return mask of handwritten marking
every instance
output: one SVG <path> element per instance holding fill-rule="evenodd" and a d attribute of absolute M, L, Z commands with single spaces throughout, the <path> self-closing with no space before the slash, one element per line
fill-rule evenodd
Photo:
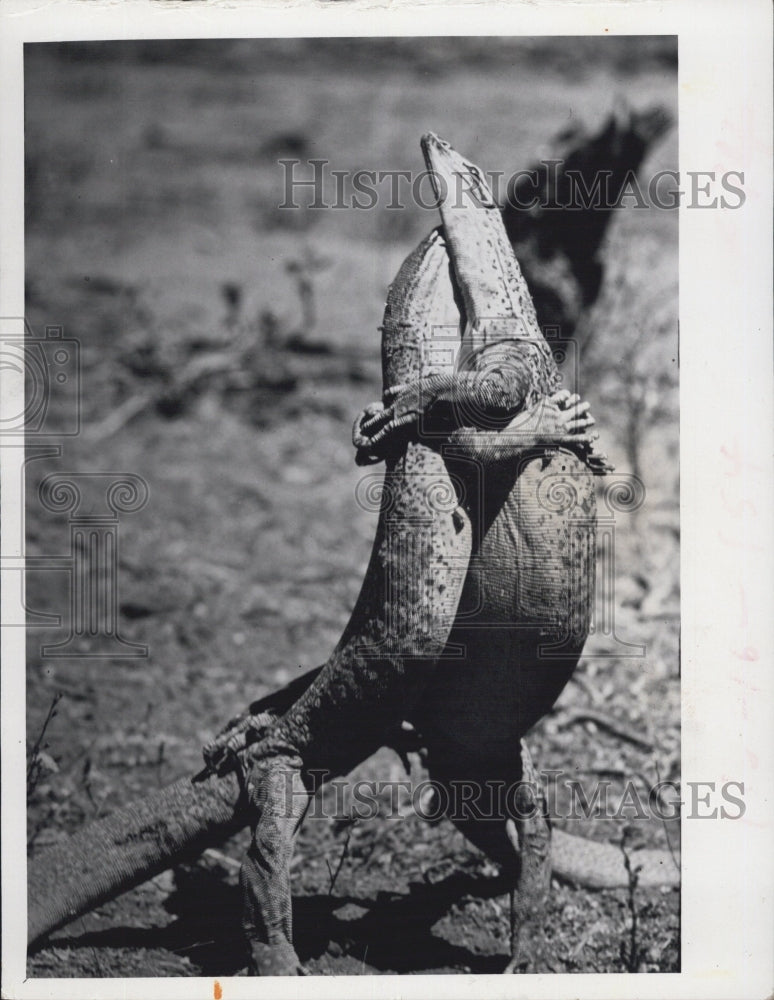
<path fill-rule="evenodd" d="M 725 536 L 723 532 L 718 531 L 719 540 L 724 544 L 733 547 L 757 552 L 762 551 L 762 547 L 758 544 L 747 542 L 743 542 L 737 539 L 732 539 Z"/>
<path fill-rule="evenodd" d="M 726 495 L 725 490 L 721 489 L 720 494 L 725 509 L 735 517 L 743 517 L 743 512 L 745 508 L 749 508 L 750 516 L 757 516 L 757 510 L 753 502 L 749 499 L 743 498 L 734 502 L 728 499 Z"/>

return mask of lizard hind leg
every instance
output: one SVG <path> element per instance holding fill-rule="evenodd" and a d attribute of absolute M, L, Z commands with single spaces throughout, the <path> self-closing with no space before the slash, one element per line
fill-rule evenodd
<path fill-rule="evenodd" d="M 519 857 L 518 874 L 510 892 L 511 958 L 504 972 L 509 973 L 524 971 L 538 972 L 553 971 L 544 931 L 545 919 L 551 879 L 551 837 L 546 796 L 525 742 L 521 740 L 521 779 L 513 799 L 513 815 L 509 815 L 505 823 L 505 832 L 512 847 Z"/>
<path fill-rule="evenodd" d="M 446 808 L 445 815 L 467 839 L 497 864 L 510 890 L 511 914 L 511 957 L 504 971 L 508 973 L 552 971 L 552 962 L 543 931 L 551 878 L 550 833 L 546 795 L 523 739 L 515 761 L 513 751 L 471 761 L 471 752 L 461 757 L 459 747 L 450 742 L 434 748 L 429 760 L 431 777 Z"/>
<path fill-rule="evenodd" d="M 290 883 L 290 863 L 297 832 L 312 795 L 303 781 L 301 758 L 291 749 L 268 747 L 261 741 L 248 750 L 249 767 L 246 784 L 251 813 L 252 839 L 239 873 L 243 904 L 243 926 L 250 950 L 250 971 L 252 975 L 267 976 L 302 975 L 304 971 L 292 943 L 292 909 Z"/>

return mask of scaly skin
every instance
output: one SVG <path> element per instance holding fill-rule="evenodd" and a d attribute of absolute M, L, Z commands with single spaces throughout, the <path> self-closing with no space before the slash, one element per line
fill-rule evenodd
<path fill-rule="evenodd" d="M 359 658 L 364 673 L 378 686 L 378 664 L 393 663 L 402 671 L 401 651 L 410 649 L 420 670 L 426 673 L 444 646 L 453 621 L 470 550 L 470 526 L 466 514 L 448 501 L 455 495 L 443 458 L 435 450 L 415 441 L 388 465 L 388 487 L 366 578 L 350 622 L 330 661 L 331 666 Z M 195 784 L 179 782 L 139 805 L 143 819 L 137 819 L 132 805 L 113 814 L 120 842 L 100 824 L 91 824 L 62 845 L 45 850 L 30 863 L 29 930 L 31 942 L 101 901 L 167 867 L 189 846 L 198 846 L 200 833 L 206 830 L 214 841 L 255 817 L 255 808 L 249 810 L 232 773 L 221 779 L 209 776 Z M 418 375 L 422 340 L 432 334 L 434 291 L 442 278 L 449 286 L 448 259 L 442 238 L 436 231 L 404 263 L 388 297 L 384 323 L 384 374 L 387 385 Z M 336 674 L 340 688 L 337 693 L 327 679 L 319 694 L 322 669 L 292 687 L 292 699 L 275 696 L 267 707 L 279 717 L 302 692 L 305 712 L 314 701 L 334 700 L 352 714 L 355 737 L 337 767 L 345 770 L 381 744 L 384 728 L 359 699 L 367 684 L 363 675 L 359 689 L 344 669 Z M 282 942 L 289 942 L 288 893 L 283 874 L 288 861 L 279 857 L 274 866 L 281 889 L 268 919 L 279 927 L 279 935 L 270 928 L 277 946 L 262 955 L 263 969 L 275 971 L 277 954 L 285 972 L 294 971 L 298 963 Z M 296 733 L 295 739 L 308 745 L 314 734 L 320 741 L 314 764 L 325 758 L 327 768 L 336 769 L 337 741 L 324 722 L 324 711 L 319 725 L 310 729 L 306 742 Z M 374 646 L 400 632 L 404 643 L 389 656 L 369 659 L 358 648 Z M 277 818 L 282 835 L 266 837 L 277 844 L 292 840 L 297 815 Z M 390 581 L 399 580 L 406 565 L 425 570 L 413 575 L 414 587 L 385 591 Z M 186 834 L 176 839 L 163 835 L 167 824 L 180 825 Z M 408 512 L 424 511 L 424 524 L 409 526 Z M 293 781 L 293 767 L 285 768 L 274 784 Z M 275 753 L 266 756 L 283 764 L 287 757 L 275 740 Z M 127 851 L 128 843 L 142 843 L 144 852 Z M 221 783 L 230 808 L 224 811 L 220 797 Z M 93 880 L 86 878 L 90 857 L 96 874 Z M 188 810 L 198 820 L 190 827 L 185 824 Z M 413 553 L 407 564 L 404 554 L 410 547 Z M 407 332 L 416 340 L 412 349 Z M 364 727 L 359 719 L 373 720 Z"/>
<path fill-rule="evenodd" d="M 331 778 L 349 771 L 385 741 L 385 735 L 404 718 L 418 718 L 430 752 L 431 775 L 445 782 L 465 771 L 479 782 L 501 772 L 518 781 L 521 775 L 520 737 L 551 706 L 575 665 L 589 625 L 588 586 L 568 601 L 568 580 L 593 578 L 593 541 L 569 553 L 567 516 L 537 503 L 542 482 L 559 478 L 562 486 L 583 475 L 581 508 L 593 525 L 593 491 L 582 458 L 567 450 L 546 455 L 534 431 L 518 432 L 508 420 L 555 394 L 560 380 L 550 351 L 538 329 L 529 294 L 507 240 L 499 212 L 479 174 L 476 187 L 485 200 L 483 208 L 441 200 L 445 236 L 468 318 L 455 367 L 392 390 L 383 429 L 414 432 L 396 456 L 387 454 L 386 492 L 373 554 L 358 604 L 339 644 L 312 684 L 249 751 L 248 793 L 255 808 L 254 837 L 241 871 L 246 926 L 255 971 L 261 975 L 297 972 L 298 963 L 291 945 L 289 871 L 292 844 L 313 789 L 308 774 L 325 768 Z M 466 833 L 517 875 L 521 913 L 536 909 L 544 897 L 546 849 L 541 867 L 525 860 L 548 838 L 545 820 L 539 817 L 515 821 L 522 860 L 514 847 L 514 833 L 506 823 L 473 823 L 451 816 Z M 453 432 L 439 452 L 430 447 L 439 431 L 469 424 L 500 428 L 503 445 L 514 459 L 523 455 L 523 468 L 499 462 L 496 482 Z M 488 560 L 506 577 L 497 593 L 484 598 L 483 617 L 455 628 L 448 653 L 443 650 L 459 603 L 460 558 L 469 564 L 469 519 L 474 519 L 474 554 L 462 593 L 482 594 L 490 578 Z M 462 160 L 445 144 L 429 135 L 422 141 L 428 165 L 451 184 Z M 559 642 L 570 619 L 575 627 L 571 648 L 550 671 L 538 662 L 541 643 Z M 474 718 L 466 714 L 465 755 L 458 756 L 460 699 L 445 692 L 451 681 L 484 710 Z M 402 288 L 388 298 L 382 341 L 393 342 L 393 296 L 402 310 L 408 295 Z M 423 323 L 395 329 L 401 340 L 427 341 Z M 550 443 L 575 442 L 588 451 L 589 440 L 581 434 L 552 434 Z M 490 735 L 484 750 L 475 751 L 483 719 Z M 397 373 L 386 365 L 385 386 L 395 387 Z M 585 430 L 591 418 L 578 416 L 572 429 Z M 415 287 L 407 298 L 415 304 L 427 298 Z M 452 658 L 455 645 L 466 651 L 462 661 Z M 361 423 L 361 433 L 379 424 Z M 489 711 L 499 716 L 490 729 Z"/>
<path fill-rule="evenodd" d="M 462 355 L 469 370 L 453 370 L 454 359 L 428 373 L 422 352 L 453 294 L 444 238 L 436 231 L 406 260 L 388 296 L 383 333 L 384 409 L 375 411 L 374 435 L 386 428 L 387 485 L 371 562 L 351 621 L 327 664 L 295 683 L 289 699 L 279 694 L 259 721 L 253 736 L 243 723 L 230 732 L 238 751 L 255 735 L 247 750 L 249 803 L 239 796 L 235 776 L 210 777 L 181 794 L 178 784 L 158 794 L 139 823 L 129 807 L 115 815 L 122 844 L 93 824 L 64 846 L 43 853 L 31 866 L 30 940 L 171 863 L 187 847 L 202 847 L 250 819 L 254 828 L 253 845 L 243 870 L 246 922 L 255 972 L 290 975 L 301 970 L 291 942 L 288 866 L 294 837 L 308 801 L 310 769 L 326 768 L 331 776 L 345 772 L 393 736 L 402 718 L 413 718 L 426 740 L 432 774 L 442 782 L 454 777 L 521 778 L 524 767 L 519 741 L 526 728 L 549 707 L 572 669 L 587 621 L 588 587 L 580 587 L 580 609 L 572 610 L 568 566 L 588 580 L 589 546 L 571 558 L 552 551 L 568 526 L 535 501 L 541 482 L 584 483 L 586 514 L 592 515 L 587 493 L 588 465 L 602 472 L 605 464 L 592 453 L 586 413 L 564 397 L 548 403 L 545 396 L 555 386 L 548 355 L 537 342 L 495 343 L 476 353 L 476 338 L 492 339 L 492 330 L 469 322 Z M 515 873 L 516 846 L 528 860 L 544 853 L 545 827 L 538 823 L 457 824 Z M 521 887 L 522 911 L 541 902 L 546 866 L 539 863 Z M 555 668 L 538 670 L 538 637 L 542 641 L 571 640 Z M 621 855 L 608 846 L 605 866 L 617 884 L 627 884 Z M 177 837 L 169 837 L 156 820 L 174 823 L 180 810 L 197 813 Z M 70 905 L 50 913 L 44 887 L 56 880 Z M 467 606 L 483 593 L 484 605 L 454 627 L 462 589 Z M 462 290 L 478 280 L 452 247 Z M 112 857 L 139 840 L 147 848 L 127 865 Z M 526 407 L 532 418 L 518 434 L 510 417 Z M 476 320 L 491 318 L 469 295 L 464 306 Z M 583 845 L 578 865 L 560 873 L 584 882 Z M 88 857 L 100 874 L 98 886 L 88 885 Z M 554 838 L 554 853 L 569 856 L 564 835 Z M 517 906 L 514 935 L 516 942 L 527 917 Z M 477 481 L 486 485 L 483 505 L 469 489 Z M 480 642 L 485 633 L 502 635 L 492 656 L 492 644 Z M 491 737 L 485 750 L 477 745 L 482 726 Z M 482 419 L 454 429 L 471 412 Z M 443 218 L 447 232 L 456 233 L 454 218 Z M 368 433 L 363 433 L 361 454 L 368 456 Z M 86 859 L 77 866 L 68 864 L 70 854 Z M 660 878 L 663 854 L 652 865 Z M 496 573 L 486 573 L 489 558 L 495 560 Z"/>
<path fill-rule="evenodd" d="M 588 439 L 582 449 L 556 448 L 518 452 L 522 426 L 515 420 L 501 434 L 500 450 L 514 450 L 513 460 L 494 465 L 462 454 L 459 466 L 445 450 L 449 463 L 474 492 L 477 479 L 483 483 L 482 501 L 473 513 L 473 550 L 456 623 L 448 643 L 465 651 L 456 661 L 449 655 L 429 686 L 413 720 L 427 743 L 429 775 L 448 789 L 451 821 L 513 876 L 511 959 L 509 971 L 520 969 L 526 960 L 541 969 L 541 922 L 550 883 L 550 837 L 542 794 L 521 738 L 550 709 L 575 668 L 588 633 L 593 601 L 596 511 Z M 487 378 L 492 371 L 528 373 L 522 406 L 533 407 L 550 397 L 559 384 L 555 364 L 537 323 L 529 293 L 505 233 L 499 211 L 477 166 L 464 161 L 445 142 L 430 134 L 422 139 L 426 160 L 442 189 L 453 190 L 455 176 L 468 176 L 469 204 L 460 207 L 458 199 L 441 200 L 440 208 L 466 321 L 458 364 Z M 453 793 L 454 781 L 482 791 L 499 781 L 507 788 L 530 777 L 518 800 L 523 816 L 510 817 L 507 801 L 494 804 L 487 819 L 471 814 Z"/>

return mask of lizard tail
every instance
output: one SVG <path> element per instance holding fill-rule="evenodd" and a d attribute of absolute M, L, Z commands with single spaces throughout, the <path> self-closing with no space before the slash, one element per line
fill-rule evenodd
<path fill-rule="evenodd" d="M 551 834 L 552 872 L 558 879 L 595 890 L 625 887 L 629 884 L 629 875 L 626 868 L 622 850 L 613 843 L 594 841 L 554 829 Z M 637 883 L 640 887 L 649 888 L 662 886 L 677 887 L 680 883 L 679 862 L 667 851 L 655 849 L 642 849 L 629 852 L 632 869 L 637 870 Z"/>
<path fill-rule="evenodd" d="M 238 831 L 249 821 L 236 774 L 230 773 L 194 783 L 187 777 L 82 828 L 72 836 L 40 852 L 28 864 L 28 945 L 33 945 L 59 927 L 172 866 L 186 856 L 194 856 Z M 614 844 L 593 842 L 555 829 L 552 836 L 552 866 L 555 877 L 592 889 L 624 887 L 629 883 L 622 852 Z M 679 885 L 679 870 L 667 852 L 656 850 L 633 851 L 631 862 L 639 871 L 639 886 Z"/>
<path fill-rule="evenodd" d="M 33 944 L 54 930 L 104 902 L 140 884 L 169 867 L 183 856 L 198 853 L 241 829 L 247 822 L 247 814 L 236 775 L 232 773 L 195 783 L 185 778 L 150 794 L 83 828 L 70 837 L 40 852 L 28 862 L 28 944 Z"/>

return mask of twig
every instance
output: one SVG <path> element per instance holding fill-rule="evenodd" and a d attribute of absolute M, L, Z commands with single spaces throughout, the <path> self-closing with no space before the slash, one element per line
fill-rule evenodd
<path fill-rule="evenodd" d="M 179 375 L 167 389 L 179 397 L 196 390 L 201 385 L 214 376 L 224 374 L 238 369 L 238 361 L 225 351 L 211 353 L 201 357 L 197 356 L 186 363 Z M 93 443 L 101 442 L 113 436 L 125 426 L 145 411 L 156 405 L 164 394 L 161 390 L 154 393 L 140 393 L 129 397 L 88 433 L 89 441 Z"/>
<path fill-rule="evenodd" d="M 587 768 L 576 768 L 575 773 L 579 775 L 594 775 L 598 777 L 603 777 L 624 779 L 628 776 L 628 772 L 621 768 L 609 767 L 591 767 Z M 646 787 L 650 786 L 646 782 Z"/>
<path fill-rule="evenodd" d="M 241 869 L 241 863 L 218 850 L 214 848 L 208 848 L 203 852 L 204 856 L 208 857 L 218 863 L 222 866 L 230 870 L 238 873 Z"/>
<path fill-rule="evenodd" d="M 97 978 L 107 978 L 108 974 L 106 971 L 97 947 L 92 945 L 91 950 L 92 958 L 97 971 Z"/>
<path fill-rule="evenodd" d="M 662 824 L 664 831 L 668 849 L 673 863 L 677 871 L 680 872 L 680 864 L 676 854 L 673 848 L 665 817 L 661 814 L 659 818 Z M 649 779 L 641 771 L 633 771 L 632 776 L 640 780 L 647 791 L 649 798 L 652 793 L 654 788 Z M 657 783 L 661 784 L 659 762 L 656 760 L 654 764 L 657 776 Z"/>
<path fill-rule="evenodd" d="M 62 692 L 56 692 L 53 697 L 46 716 L 38 736 L 32 748 L 30 755 L 26 778 L 27 786 L 27 795 L 29 796 L 33 793 L 39 779 L 41 769 L 40 764 L 40 753 L 47 728 L 49 724 L 56 714 L 56 707 L 62 696 Z"/>
<path fill-rule="evenodd" d="M 628 879 L 628 906 L 631 916 L 631 925 L 629 935 L 629 943 L 628 956 L 625 944 L 621 943 L 621 954 L 629 973 L 636 973 L 639 965 L 639 949 L 637 941 L 638 929 L 638 914 L 636 902 L 636 894 L 641 866 L 633 867 L 629 853 L 626 847 L 626 842 L 630 834 L 630 827 L 624 827 L 620 844 Z"/>
<path fill-rule="evenodd" d="M 145 410 L 151 407 L 155 401 L 155 397 L 150 394 L 139 394 L 128 398 L 101 422 L 90 430 L 88 438 L 91 443 L 96 443 L 106 440 L 115 434 Z"/>
<path fill-rule="evenodd" d="M 644 735 L 633 731 L 624 724 L 613 719 L 603 712 L 590 707 L 579 707 L 566 710 L 563 718 L 559 719 L 557 724 L 559 728 L 566 728 L 576 723 L 588 721 L 630 743 L 648 752 L 652 752 L 655 748 L 654 743 Z"/>
<path fill-rule="evenodd" d="M 670 856 L 677 871 L 680 872 L 680 864 L 676 857 L 672 844 L 668 827 L 666 822 L 666 818 L 662 814 L 660 817 L 663 828 L 668 849 Z M 661 784 L 660 769 L 657 760 L 655 766 L 657 777 L 657 781 L 659 785 Z"/>
<path fill-rule="evenodd" d="M 82 782 L 84 790 L 93 810 L 95 819 L 99 812 L 99 805 L 96 801 L 92 792 L 90 775 L 92 765 L 91 758 L 87 756 L 82 771 Z"/>
<path fill-rule="evenodd" d="M 197 948 L 217 943 L 215 939 L 208 939 L 206 940 L 199 940 L 187 945 L 172 949 L 171 950 L 174 954 L 181 955 L 196 948 Z"/>
<path fill-rule="evenodd" d="M 164 740 L 161 740 L 158 747 L 157 758 L 155 764 L 157 776 L 157 783 L 160 788 L 162 785 L 162 769 L 165 762 L 165 756 L 166 744 Z"/>
<path fill-rule="evenodd" d="M 347 833 L 339 861 L 335 870 L 332 870 L 327 858 L 326 859 L 326 865 L 328 869 L 330 878 L 330 882 L 328 892 L 328 896 L 332 895 L 334 886 L 342 867 L 348 851 L 349 845 L 353 830 L 357 823 L 356 818 L 349 827 Z"/>
<path fill-rule="evenodd" d="M 600 697 L 599 693 L 589 681 L 588 679 L 579 669 L 571 676 L 571 681 L 581 688 L 590 700 L 597 705 L 600 701 Z"/>

